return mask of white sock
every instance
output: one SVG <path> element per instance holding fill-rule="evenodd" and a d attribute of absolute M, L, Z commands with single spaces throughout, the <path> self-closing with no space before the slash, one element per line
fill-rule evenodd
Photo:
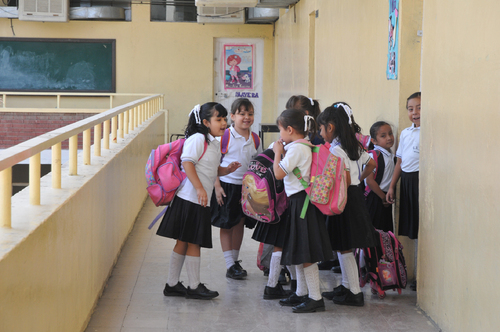
<path fill-rule="evenodd" d="M 307 295 L 308 290 L 304 272 L 303 264 L 302 264 L 294 266 L 296 267 L 297 286 L 296 295 L 298 296 L 302 296 Z"/>
<path fill-rule="evenodd" d="M 168 275 L 167 284 L 172 287 L 174 287 L 179 281 L 180 275 L 185 258 L 185 255 L 181 255 L 173 251 L 170 258 Z"/>
<path fill-rule="evenodd" d="M 187 275 L 188 273 L 189 287 L 193 290 L 197 288 L 200 283 L 200 257 L 192 256 L 186 256 L 185 260 Z"/>
<path fill-rule="evenodd" d="M 233 264 L 234 266 L 234 262 L 232 250 L 227 250 L 229 251 L 224 251 L 223 253 L 225 260 L 226 264 L 226 268 L 229 269 Z"/>
<path fill-rule="evenodd" d="M 342 259 L 344 263 L 343 270 L 345 268 L 348 281 L 349 281 L 350 289 L 353 294 L 357 294 L 361 292 L 359 282 L 359 278 L 358 267 L 356 263 L 355 258 L 352 252 L 348 252 L 350 253 L 342 254 Z"/>
<path fill-rule="evenodd" d="M 233 260 L 234 262 L 238 261 L 239 255 L 240 250 L 238 250 L 232 249 L 232 254 Z"/>
<path fill-rule="evenodd" d="M 278 283 L 279 277 L 281 270 L 281 266 L 280 264 L 282 252 L 280 251 L 276 251 L 278 252 L 273 252 L 271 258 L 269 272 L 269 276 L 267 286 L 272 287 L 276 287 Z"/>
<path fill-rule="evenodd" d="M 287 267 L 287 268 L 290 274 L 290 278 L 293 280 L 294 280 L 298 279 L 296 277 L 296 269 L 294 265 L 290 265 L 288 266 Z"/>
<path fill-rule="evenodd" d="M 339 251 L 337 254 L 339 262 L 340 268 L 341 266 L 342 280 L 342 284 L 345 288 L 350 289 L 349 281 L 346 274 L 346 271 L 343 260 L 342 255 Z"/>
<path fill-rule="evenodd" d="M 313 264 L 303 269 L 307 286 L 307 287 L 309 294 L 309 298 L 314 299 L 312 300 L 318 301 L 322 298 L 320 290 L 319 281 L 319 271 L 318 266 L 317 264 Z"/>

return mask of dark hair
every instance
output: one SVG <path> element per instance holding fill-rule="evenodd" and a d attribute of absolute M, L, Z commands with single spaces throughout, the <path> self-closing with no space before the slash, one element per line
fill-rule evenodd
<path fill-rule="evenodd" d="M 371 126 L 370 131 L 370 137 L 376 139 L 378 132 L 382 126 L 389 125 L 390 127 L 390 124 L 384 121 L 378 121 Z M 369 150 L 373 150 L 374 148 L 374 144 L 373 144 L 370 139 L 370 143 L 368 148 Z"/>
<path fill-rule="evenodd" d="M 337 102 L 326 108 L 318 117 L 317 121 L 319 125 L 327 126 L 329 124 L 333 124 L 335 128 L 334 137 L 338 139 L 343 150 L 344 149 L 350 160 L 358 160 L 360 157 L 363 149 L 360 142 L 356 138 L 353 126 L 349 125 L 349 119 L 341 102 Z"/>
<path fill-rule="evenodd" d="M 313 99 L 311 104 L 311 99 L 303 95 L 295 95 L 290 97 L 286 104 L 286 109 L 301 109 L 305 111 L 316 120 L 321 111 L 320 106 L 318 101 Z"/>
<path fill-rule="evenodd" d="M 249 99 L 245 98 L 239 98 L 235 100 L 234 101 L 231 106 L 231 114 L 236 114 L 240 112 L 241 107 L 244 107 L 247 111 L 254 110 L 254 107 L 252 103 Z"/>
<path fill-rule="evenodd" d="M 407 98 L 406 107 L 407 108 L 408 108 L 408 104 L 409 100 L 416 98 L 421 98 L 421 92 L 416 92 L 414 93 Z"/>
<path fill-rule="evenodd" d="M 194 134 L 199 133 L 204 135 L 208 144 L 210 141 L 208 137 L 209 131 L 208 127 L 203 124 L 203 120 L 211 121 L 209 119 L 217 113 L 217 117 L 227 117 L 227 112 L 226 108 L 222 105 L 218 103 L 213 102 L 209 102 L 202 105 L 199 112 L 201 123 L 199 124 L 196 123 L 194 112 L 189 116 L 189 120 L 185 130 L 185 138 L 187 138 Z"/>
<path fill-rule="evenodd" d="M 310 133 L 314 136 L 317 130 L 316 121 L 311 120 L 309 130 L 306 131 L 304 130 L 305 124 L 304 116 L 307 115 L 305 111 L 301 109 L 287 109 L 280 114 L 276 121 L 277 124 L 286 129 L 289 126 L 293 128 L 300 134 L 307 136 L 308 133 Z"/>

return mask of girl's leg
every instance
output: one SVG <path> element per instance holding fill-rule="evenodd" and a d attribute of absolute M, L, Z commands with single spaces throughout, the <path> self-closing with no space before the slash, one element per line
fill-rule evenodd
<path fill-rule="evenodd" d="M 342 284 L 346 289 L 350 289 L 349 279 L 348 279 L 344 265 L 343 259 L 342 255 L 343 253 L 339 251 L 337 254 L 339 260 L 339 264 L 341 268 L 342 278 Z M 348 252 L 343 252 L 345 253 L 349 252 L 347 251 Z"/>
<path fill-rule="evenodd" d="M 244 233 L 244 222 L 245 218 L 242 218 L 238 224 L 232 228 L 232 247 L 231 247 L 233 255 L 233 259 L 235 262 L 238 261 L 239 256 L 239 252 L 242 244 Z"/>
<path fill-rule="evenodd" d="M 364 301 L 363 294 L 360 289 L 359 280 L 358 268 L 352 250 L 347 251 L 341 253 L 343 254 L 340 256 L 341 260 L 342 274 L 345 270 L 345 274 L 347 281 L 348 279 L 350 289 L 343 294 L 334 297 L 333 299 L 334 303 L 343 305 L 362 306 L 364 305 Z"/>
<path fill-rule="evenodd" d="M 281 270 L 281 266 L 280 261 L 281 263 L 282 248 L 274 247 L 273 253 L 271 257 L 268 282 L 264 292 L 264 299 L 280 299 L 288 297 L 289 293 L 283 289 L 279 283 L 278 284 L 279 277 Z"/>
<path fill-rule="evenodd" d="M 308 291 L 309 295 L 309 298 L 314 299 L 312 300 L 318 301 L 322 298 L 320 290 L 319 281 L 319 270 L 317 264 L 304 263 L 304 273 Z"/>
<path fill-rule="evenodd" d="M 232 238 L 233 228 L 229 229 L 225 229 L 221 228 L 220 231 L 220 240 L 223 253 L 226 264 L 226 268 L 228 269 L 235 264 L 234 263 L 234 262 L 232 250 Z"/>
<path fill-rule="evenodd" d="M 304 272 L 304 268 L 303 264 L 301 264 L 295 266 L 296 270 L 297 283 L 297 287 L 296 292 L 297 296 L 304 296 L 308 294 L 307 282 L 306 281 Z"/>
<path fill-rule="evenodd" d="M 297 289 L 297 279 L 296 266 L 294 265 L 288 265 L 287 268 L 290 274 L 291 291 L 295 293 Z"/>
<path fill-rule="evenodd" d="M 169 264 L 168 278 L 163 292 L 165 296 L 184 296 L 186 292 L 186 288 L 179 281 L 181 271 L 185 260 L 187 248 L 187 242 L 177 241 L 175 246 L 172 252 Z"/>
<path fill-rule="evenodd" d="M 186 298 L 201 299 L 210 299 L 215 297 L 219 295 L 218 292 L 208 290 L 204 285 L 200 283 L 200 252 L 201 254 L 200 246 L 196 244 L 188 243 L 188 248 L 187 248 L 185 261 L 187 273 L 188 274 L 189 286 L 186 291 Z"/>

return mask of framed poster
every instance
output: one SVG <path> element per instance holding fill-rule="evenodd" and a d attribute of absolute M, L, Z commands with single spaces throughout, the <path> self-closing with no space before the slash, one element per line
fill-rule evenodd
<path fill-rule="evenodd" d="M 398 73 L 398 47 L 399 13 L 399 0 L 389 0 L 389 5 L 388 36 L 388 57 L 386 73 L 387 75 L 387 79 L 391 79 L 393 80 L 397 79 Z"/>
<path fill-rule="evenodd" d="M 223 58 L 224 62 L 224 75 L 222 75 L 224 79 L 224 89 L 253 89 L 254 85 L 254 73 L 253 69 L 254 57 L 254 52 L 253 45 L 244 45 L 224 44 L 224 54 Z"/>

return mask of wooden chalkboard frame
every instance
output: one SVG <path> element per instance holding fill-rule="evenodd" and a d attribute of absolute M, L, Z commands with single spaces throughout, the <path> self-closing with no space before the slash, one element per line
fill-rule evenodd
<path fill-rule="evenodd" d="M 116 93 L 116 39 L 70 39 L 48 38 L 18 38 L 0 37 L 0 44 L 5 41 L 12 42 L 16 42 L 59 43 L 80 43 L 103 44 L 111 44 L 112 67 L 111 70 L 111 87 L 108 89 L 55 89 L 57 88 L 49 89 L 9 89 L 1 88 L 2 91 L 23 92 L 65 92 L 88 93 Z"/>

